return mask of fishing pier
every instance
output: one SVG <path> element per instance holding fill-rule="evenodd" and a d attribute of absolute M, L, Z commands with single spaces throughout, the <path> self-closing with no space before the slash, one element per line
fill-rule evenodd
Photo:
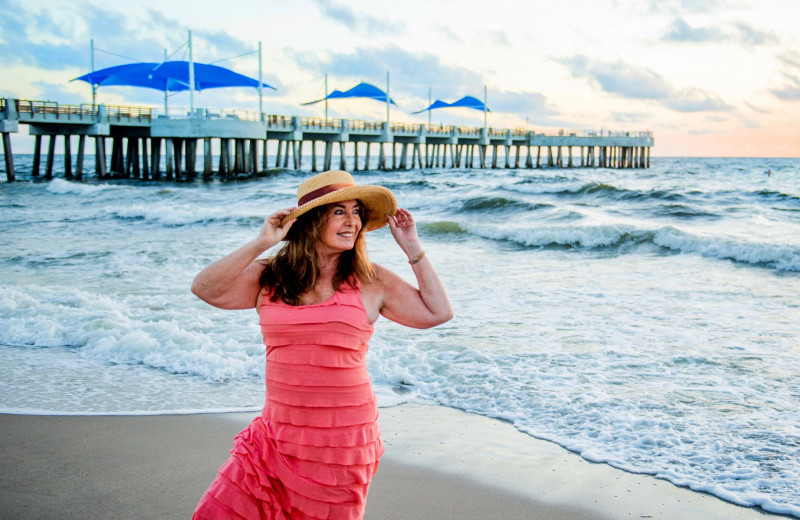
<path fill-rule="evenodd" d="M 0 98 L 0 130 L 2 134 L 6 180 L 15 181 L 14 161 L 10 134 L 19 132 L 20 125 L 29 125 L 29 134 L 35 137 L 32 176 L 40 176 L 43 137 L 48 137 L 43 177 L 51 179 L 58 136 L 63 140 L 65 178 L 81 180 L 85 172 L 84 162 L 87 136 L 94 139 L 94 168 L 98 178 L 129 178 L 178 180 L 201 175 L 227 177 L 239 174 L 256 174 L 274 168 L 302 169 L 304 143 L 310 146 L 310 170 L 348 169 L 347 157 L 352 159 L 352 170 L 370 169 L 374 157 L 376 169 L 389 170 L 416 168 L 519 168 L 524 158 L 524 168 L 560 167 L 648 168 L 654 139 L 652 132 L 564 131 L 546 133 L 517 129 L 377 122 L 278 115 L 240 111 L 198 109 L 178 115 L 157 113 L 159 109 L 90 104 L 68 105 L 51 102 Z M 77 137 L 77 156 L 73 166 L 71 137 Z M 270 141 L 274 142 L 274 152 L 268 156 Z M 106 147 L 107 139 L 111 140 L 110 156 Z"/>

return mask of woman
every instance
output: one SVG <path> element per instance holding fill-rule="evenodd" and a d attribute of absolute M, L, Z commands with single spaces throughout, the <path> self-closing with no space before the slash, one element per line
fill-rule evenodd
<path fill-rule="evenodd" d="M 358 519 L 363 517 L 368 486 L 384 450 L 377 424 L 377 403 L 364 362 L 374 323 L 380 315 L 407 326 L 427 329 L 451 319 L 452 311 L 447 294 L 418 239 L 415 223 L 409 212 L 398 208 L 390 190 L 379 186 L 357 186 L 348 172 L 329 170 L 303 182 L 297 190 L 298 206 L 275 212 L 266 219 L 256 239 L 204 269 L 194 280 L 191 291 L 209 304 L 226 309 L 257 308 L 267 351 L 266 401 L 262 414 L 235 438 L 231 455 L 198 505 L 194 518 Z M 388 224 L 396 241 L 408 258 L 417 279 L 419 290 L 388 269 L 368 262 L 364 233 Z M 272 258 L 258 259 L 259 255 L 283 240 L 287 242 Z"/>

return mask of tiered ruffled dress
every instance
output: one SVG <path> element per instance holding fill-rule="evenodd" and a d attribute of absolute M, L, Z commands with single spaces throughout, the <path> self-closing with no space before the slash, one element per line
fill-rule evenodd
<path fill-rule="evenodd" d="M 193 519 L 359 519 L 363 517 L 368 488 L 384 449 L 377 422 L 377 404 L 365 363 L 369 340 L 373 331 L 362 302 L 360 288 L 343 283 L 338 292 L 325 302 L 304 306 L 292 306 L 264 298 L 259 310 L 260 321 L 267 352 L 266 383 L 266 402 L 261 415 L 235 438 L 231 455 L 199 503 Z"/>

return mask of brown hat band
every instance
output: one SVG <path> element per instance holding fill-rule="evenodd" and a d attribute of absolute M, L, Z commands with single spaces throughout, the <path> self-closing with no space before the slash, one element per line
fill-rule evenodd
<path fill-rule="evenodd" d="M 298 205 L 301 206 L 309 202 L 322 196 L 337 190 L 344 188 L 353 186 L 353 184 L 330 184 L 317 189 L 310 192 L 306 194 L 298 200 Z"/>

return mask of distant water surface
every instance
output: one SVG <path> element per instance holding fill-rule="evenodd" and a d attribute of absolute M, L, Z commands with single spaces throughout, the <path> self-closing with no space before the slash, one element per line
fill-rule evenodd
<path fill-rule="evenodd" d="M 438 403 L 508 420 L 523 432 L 558 443 L 590 460 L 650 474 L 748 506 L 800 516 L 800 159 L 673 159 L 655 158 L 649 170 L 574 169 L 420 170 L 354 173 L 359 183 L 385 184 L 418 219 L 421 237 L 451 295 L 457 317 L 441 327 L 424 331 L 410 330 L 380 319 L 371 345 L 369 367 L 382 407 L 413 400 Z M 263 402 L 264 351 L 255 311 L 216 311 L 190 294 L 190 281 L 201 268 L 252 238 L 269 212 L 293 204 L 295 188 L 308 174 L 285 170 L 265 178 L 231 182 L 65 181 L 30 181 L 30 156 L 17 156 L 18 182 L 0 187 L 0 412 L 139 414 L 260 409 Z M 405 259 L 385 228 L 369 235 L 370 258 L 414 279 Z"/>

